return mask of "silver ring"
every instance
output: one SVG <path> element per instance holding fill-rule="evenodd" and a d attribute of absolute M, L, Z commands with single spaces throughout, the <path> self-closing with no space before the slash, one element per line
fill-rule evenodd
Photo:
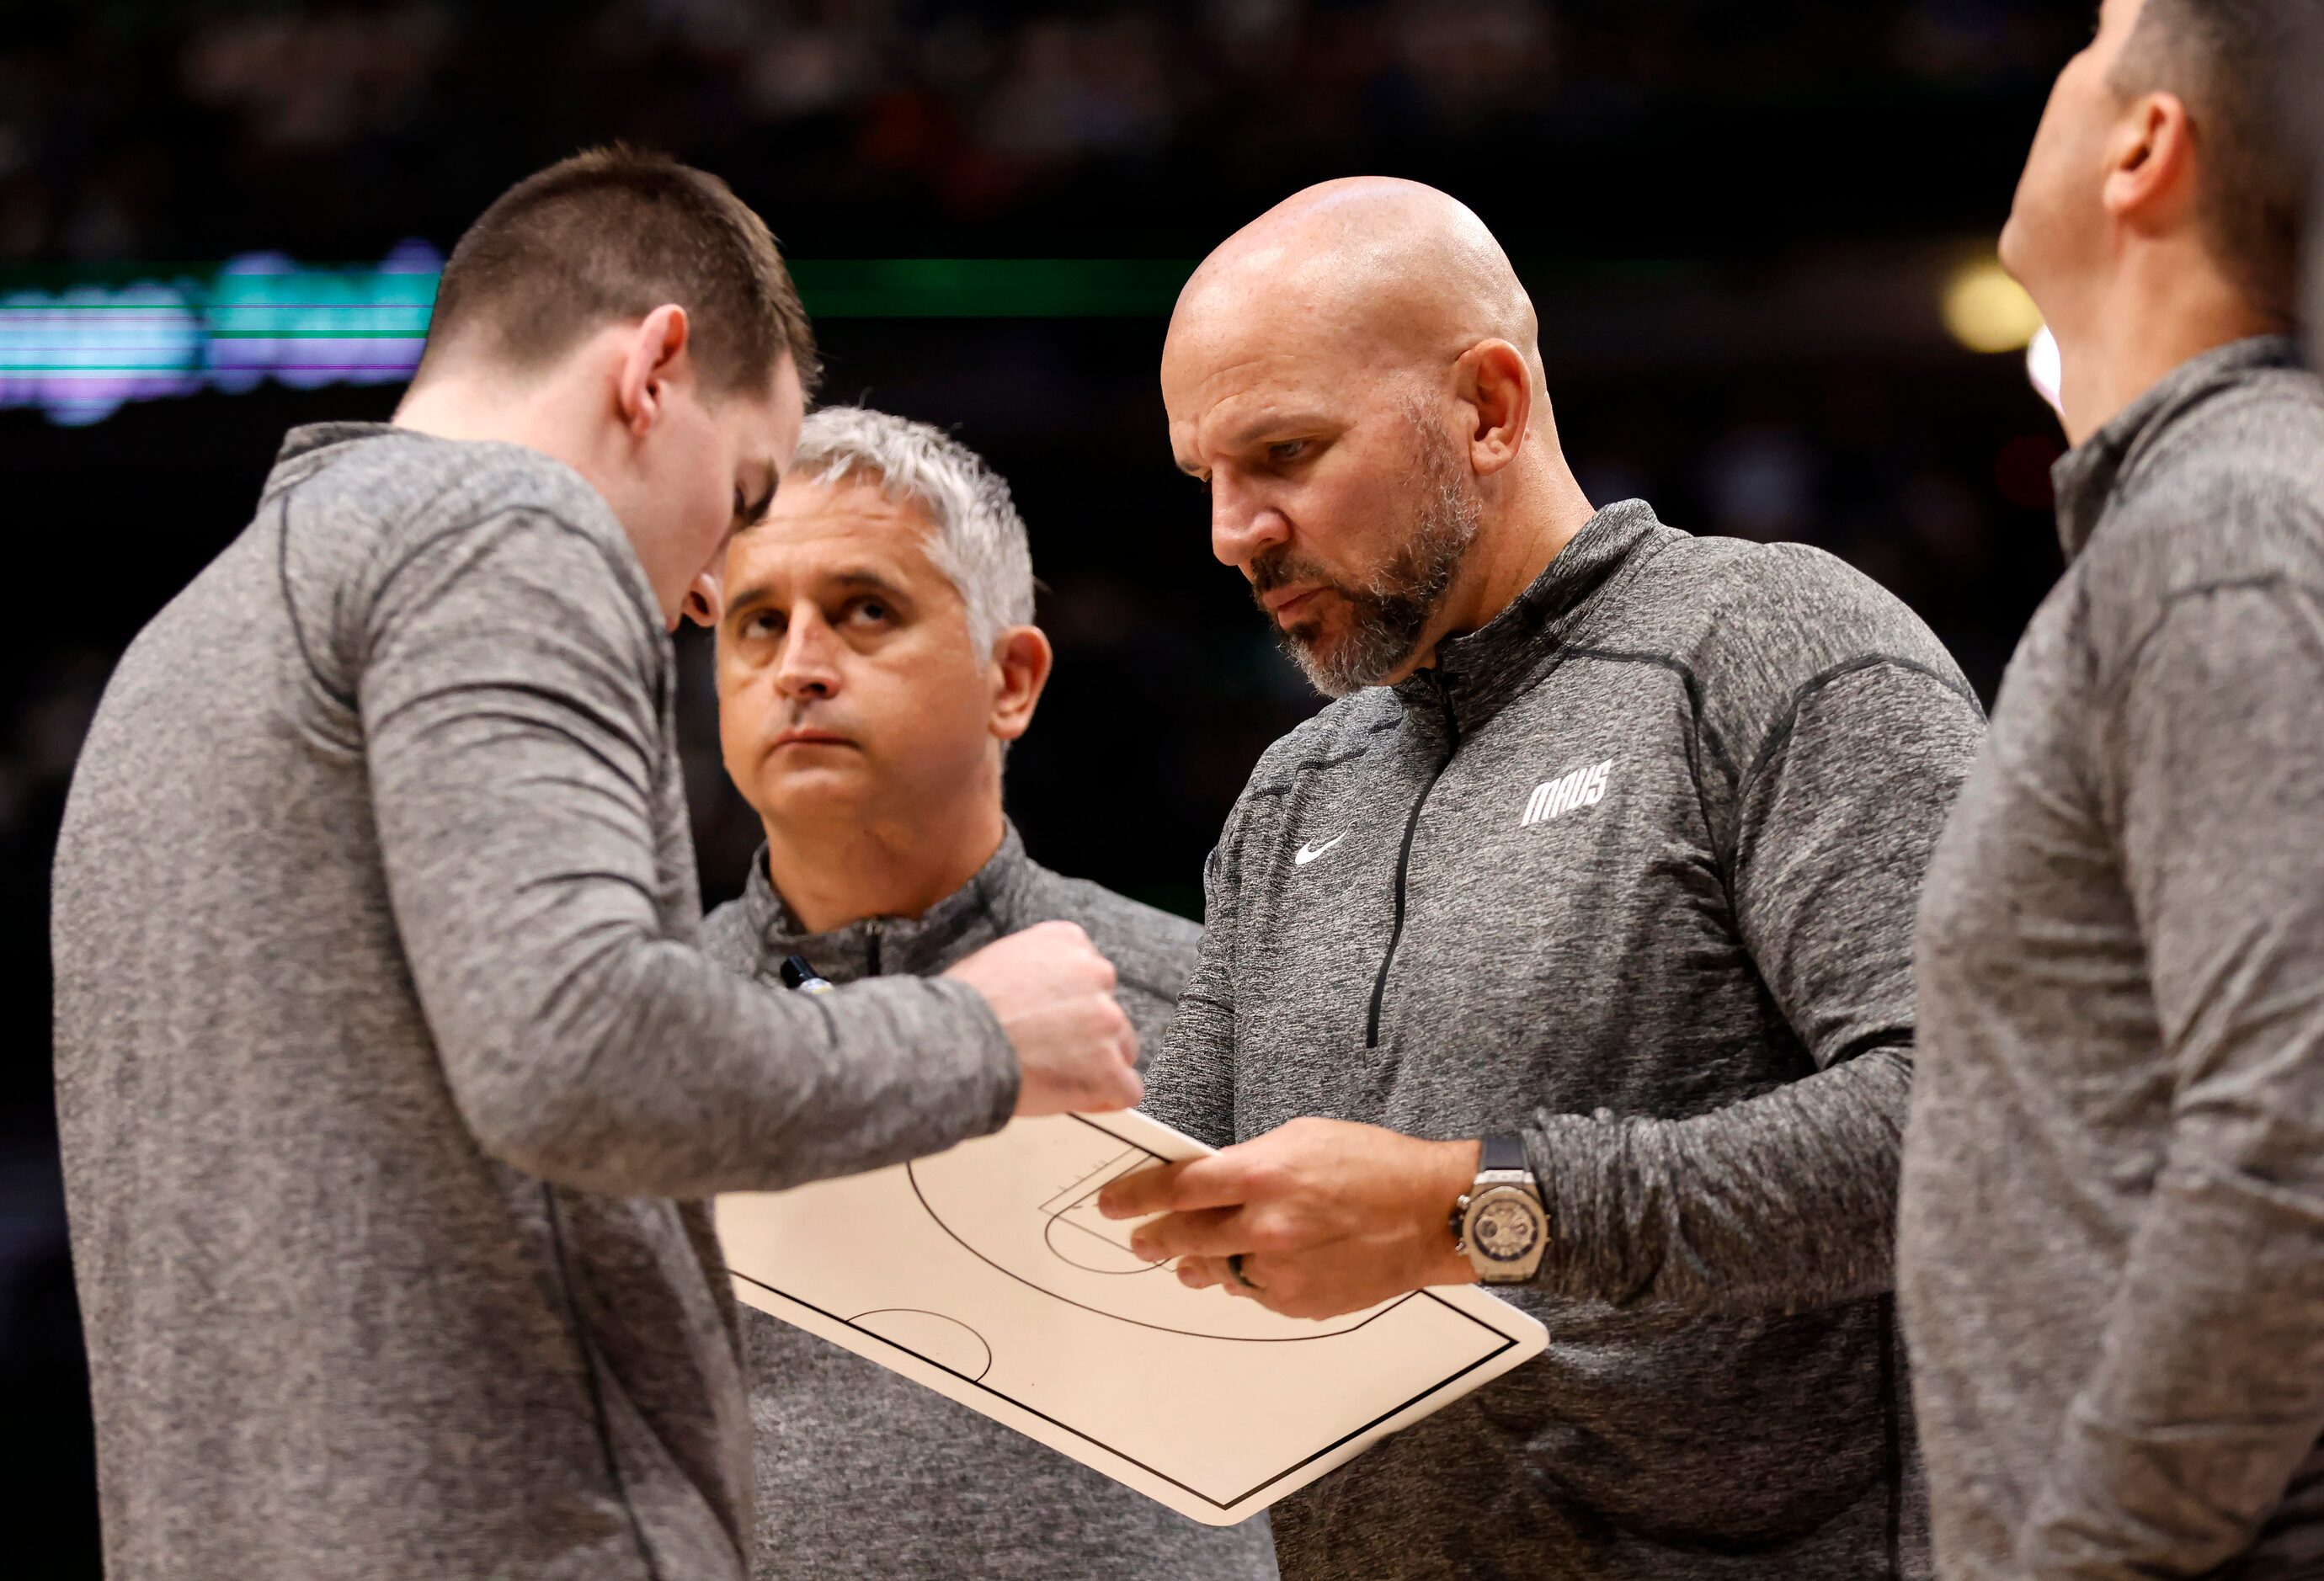
<path fill-rule="evenodd" d="M 1227 1261 L 1231 1272 L 1237 1282 L 1245 1289 L 1255 1291 L 1262 1288 L 1250 1280 L 1245 1273 L 1243 1265 L 1243 1254 L 1229 1255 Z"/>

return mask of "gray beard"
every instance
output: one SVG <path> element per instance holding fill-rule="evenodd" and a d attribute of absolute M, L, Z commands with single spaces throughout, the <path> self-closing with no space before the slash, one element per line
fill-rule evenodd
<path fill-rule="evenodd" d="M 1423 484 L 1421 509 L 1401 550 L 1366 586 L 1331 586 L 1349 605 L 1348 632 L 1327 648 L 1319 645 L 1320 629 L 1305 623 L 1287 629 L 1274 625 L 1277 644 L 1319 692 L 1336 699 L 1384 681 L 1409 662 L 1462 565 L 1480 527 L 1480 501 L 1448 444 L 1416 424 L 1419 450 L 1415 470 Z M 1252 582 L 1255 596 L 1296 579 L 1294 565 L 1263 565 Z"/>

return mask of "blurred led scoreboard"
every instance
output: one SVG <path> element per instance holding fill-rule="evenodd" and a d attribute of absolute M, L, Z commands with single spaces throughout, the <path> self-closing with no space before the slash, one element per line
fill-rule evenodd
<path fill-rule="evenodd" d="M 128 265 L 0 274 L 0 407 L 37 408 L 62 425 L 94 424 L 128 402 L 213 391 L 238 393 L 271 378 L 291 388 L 403 381 L 417 368 L 443 260 L 439 251 L 412 240 L 375 265 L 303 265 L 278 253 L 248 253 L 213 266 Z M 791 261 L 794 276 L 815 317 L 1111 317 L 1167 315 L 1193 264 L 1172 259 L 888 258 Z"/>
<path fill-rule="evenodd" d="M 376 266 L 305 267 L 278 253 L 247 253 L 209 269 L 162 278 L 0 290 L 0 407 L 37 407 L 58 423 L 78 426 L 101 420 L 129 401 L 189 394 L 204 390 L 242 392 L 270 378 L 294 388 L 403 381 L 416 367 L 436 291 L 442 257 L 424 243 L 401 244 Z"/>

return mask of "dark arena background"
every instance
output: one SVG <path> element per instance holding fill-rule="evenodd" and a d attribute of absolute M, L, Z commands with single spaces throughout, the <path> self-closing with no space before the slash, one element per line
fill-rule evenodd
<path fill-rule="evenodd" d="M 1202 859 L 1255 757 L 1319 702 L 1277 654 L 1237 575 L 1211 560 L 1201 493 L 1172 468 L 1156 372 L 1166 314 L 1191 264 L 1241 222 L 1313 179 L 1370 171 L 1428 180 L 1473 206 L 1506 244 L 1538 307 L 1556 419 L 1593 501 L 1641 495 L 1690 530 L 1820 544 L 1893 587 L 1933 625 L 1987 696 L 2059 563 L 2047 479 L 2060 429 L 2027 377 L 2031 307 L 1997 270 L 1992 249 L 2052 75 L 2089 31 L 2087 0 L 1247 0 L 1057 6 L 934 0 L 580 0 L 490 5 L 17 0 L 0 8 L 0 475 L 13 591 L 0 636 L 0 1485 L 10 1507 L 0 1574 L 45 1577 L 97 1573 L 93 1460 L 51 1108 L 47 909 L 53 836 L 81 732 L 116 654 L 142 624 L 242 527 L 283 430 L 308 420 L 386 416 L 415 354 L 441 252 L 510 181 L 582 145 L 618 138 L 659 148 L 724 175 L 781 237 L 827 353 L 825 394 L 951 426 L 1010 479 L 1031 529 L 1057 674 L 1033 733 L 1010 761 L 1009 803 L 1036 857 L 1194 915 Z M 687 745 L 706 898 L 735 893 L 758 832 L 719 770 L 703 643 L 688 639 Z"/>

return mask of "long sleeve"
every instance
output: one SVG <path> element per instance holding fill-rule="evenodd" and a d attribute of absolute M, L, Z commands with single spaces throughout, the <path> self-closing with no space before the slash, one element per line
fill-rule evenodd
<path fill-rule="evenodd" d="M 1775 1003 L 1817 1069 L 1798 1080 L 1704 1115 L 1679 1119 L 1536 1112 L 1526 1143 L 1550 1209 L 1554 1240 L 1541 1282 L 1565 1296 L 1609 1301 L 1665 1301 L 1711 1310 L 1800 1310 L 1886 1291 L 1891 1284 L 1898 1162 L 1910 1089 L 1913 1034 L 1912 927 L 1919 887 L 1948 811 L 1982 738 L 1981 713 L 1953 683 L 1919 666 L 1877 659 L 1842 667 L 1805 689 L 1771 731 L 1740 786 L 1729 883 L 1738 932 Z"/>
<path fill-rule="evenodd" d="M 733 1189 L 769 1189 L 896 1163 L 997 1128 L 1014 1108 L 1018 1071 L 1005 1035 L 980 996 L 960 983 L 894 979 L 814 997 L 774 994 L 721 969 L 674 929 L 657 896 L 658 859 L 668 862 L 670 814 L 656 796 L 671 768 L 658 697 L 665 655 L 635 581 L 592 536 L 544 512 L 515 510 L 435 536 L 371 576 L 347 626 L 381 852 L 397 929 L 452 1097 L 482 1148 L 508 1163 L 553 1181 L 611 1194 L 695 1197 Z"/>
<path fill-rule="evenodd" d="M 2204 1575 L 2247 1546 L 2324 1430 L 2324 593 L 2276 576 L 2183 593 L 2168 605 L 2094 725 L 2102 786 L 2146 958 L 2170 1087 L 2168 1135 L 2107 1314 L 2097 1363 L 2070 1403 L 2020 1540 L 2020 1574 L 2043 1579 Z"/>
<path fill-rule="evenodd" d="M 1237 933 L 1237 853 L 1244 811 L 1239 803 L 1204 866 L 1205 925 L 1195 963 L 1187 977 L 1167 1033 L 1145 1069 L 1146 1096 L 1140 1110 L 1209 1144 L 1222 1147 L 1237 1141 L 1234 1098 L 1234 950 Z"/>

